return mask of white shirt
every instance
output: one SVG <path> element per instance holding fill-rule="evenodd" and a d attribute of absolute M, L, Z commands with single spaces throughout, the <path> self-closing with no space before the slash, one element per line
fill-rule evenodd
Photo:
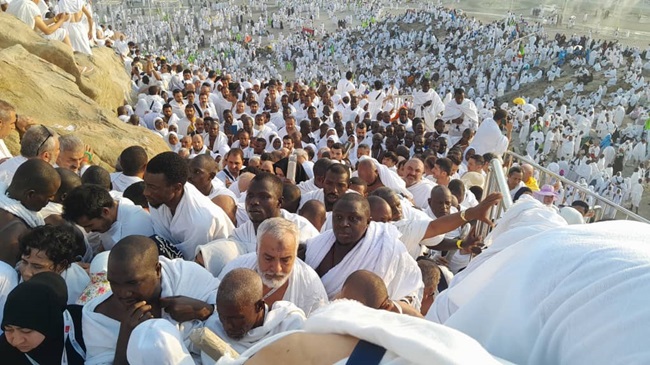
<path fill-rule="evenodd" d="M 35 27 L 35 17 L 37 16 L 41 17 L 41 13 L 37 4 L 32 1 L 28 0 L 15 0 L 10 2 L 6 12 L 15 16 L 26 24 L 32 29 L 36 28 Z"/>

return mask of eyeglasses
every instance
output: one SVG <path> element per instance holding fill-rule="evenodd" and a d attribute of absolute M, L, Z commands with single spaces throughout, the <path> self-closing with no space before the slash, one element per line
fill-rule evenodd
<path fill-rule="evenodd" d="M 37 150 L 37 154 L 39 153 L 41 149 L 50 137 L 54 137 L 53 136 L 49 129 L 46 127 L 42 125 L 41 124 L 42 129 L 43 129 L 47 132 L 47 136 L 39 146 Z"/>

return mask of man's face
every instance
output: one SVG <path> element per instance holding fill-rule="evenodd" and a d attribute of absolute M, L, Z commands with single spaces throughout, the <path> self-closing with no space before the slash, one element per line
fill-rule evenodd
<path fill-rule="evenodd" d="M 292 118 L 286 118 L 284 121 L 284 126 L 287 132 L 287 133 L 291 133 L 295 132 L 296 128 L 296 121 Z"/>
<path fill-rule="evenodd" d="M 426 80 L 425 79 L 422 83 L 422 89 L 425 93 L 429 91 L 430 87 L 430 81 Z"/>
<path fill-rule="evenodd" d="M 364 128 L 357 128 L 356 131 L 357 141 L 358 139 L 359 143 L 365 139 L 366 135 L 366 129 Z"/>
<path fill-rule="evenodd" d="M 211 189 L 212 179 L 215 176 L 211 176 L 211 175 L 205 167 L 200 164 L 202 163 L 193 162 L 196 160 L 192 160 L 190 164 L 189 171 L 188 182 L 195 186 L 199 191 L 208 191 Z"/>
<path fill-rule="evenodd" d="M 211 123 L 208 129 L 207 128 L 210 137 L 217 137 L 219 134 L 219 124 L 217 123 Z"/>
<path fill-rule="evenodd" d="M 258 271 L 261 276 L 263 284 L 269 288 L 278 288 L 285 284 L 289 278 L 292 272 L 297 253 L 296 243 L 294 238 L 289 235 L 279 239 L 273 237 L 269 234 L 263 234 L 260 238 L 257 253 L 258 267 Z"/>
<path fill-rule="evenodd" d="M 447 149 L 447 140 L 444 138 L 438 140 L 439 142 L 438 154 L 439 153 L 445 153 Z"/>
<path fill-rule="evenodd" d="M 182 148 L 186 148 L 188 149 L 192 147 L 192 139 L 188 136 L 186 136 L 181 139 L 181 146 Z"/>
<path fill-rule="evenodd" d="M 522 180 L 523 176 L 524 175 L 520 172 L 514 172 L 509 175 L 507 180 L 510 191 L 511 190 L 518 186 Z"/>
<path fill-rule="evenodd" d="M 236 105 L 236 113 L 240 114 L 245 112 L 245 103 L 242 101 L 238 101 Z"/>
<path fill-rule="evenodd" d="M 413 146 L 414 142 L 414 135 L 411 133 L 406 133 L 404 136 L 404 145 L 409 148 Z"/>
<path fill-rule="evenodd" d="M 254 326 L 258 317 L 259 310 L 264 310 L 263 308 L 259 308 L 256 304 L 226 304 L 217 300 L 217 313 L 227 335 L 229 337 L 235 340 L 241 340 Z"/>
<path fill-rule="evenodd" d="M 290 138 L 283 138 L 283 143 L 284 147 L 288 149 L 289 150 L 293 149 L 294 145 L 293 140 Z"/>
<path fill-rule="evenodd" d="M 468 160 L 467 169 L 470 172 L 479 172 L 481 171 L 483 166 L 478 164 L 475 159 L 471 158 Z"/>
<path fill-rule="evenodd" d="M 444 193 L 442 192 L 434 193 L 432 197 L 428 201 L 430 208 L 434 215 L 439 218 L 450 214 L 450 210 L 452 203 L 452 195 L 447 189 Z"/>
<path fill-rule="evenodd" d="M 143 193 L 148 202 L 151 207 L 156 208 L 171 201 L 178 190 L 183 188 L 168 183 L 164 174 L 160 173 L 156 174 L 145 172 L 143 179 L 145 184 L 144 192 Z"/>
<path fill-rule="evenodd" d="M 23 281 L 28 281 L 35 275 L 42 272 L 50 272 L 61 273 L 66 267 L 56 267 L 52 259 L 48 257 L 46 251 L 28 247 L 27 248 L 26 252 L 22 253 L 18 268 Z"/>
<path fill-rule="evenodd" d="M 251 102 L 250 107 L 251 114 L 257 114 L 257 113 L 259 109 L 259 105 L 256 103 L 252 103 Z"/>
<path fill-rule="evenodd" d="M 241 169 L 243 165 L 243 161 L 242 158 L 237 155 L 230 154 L 226 160 L 228 168 L 231 173 L 238 173 Z"/>
<path fill-rule="evenodd" d="M 367 214 L 363 214 L 363 210 L 361 204 L 353 203 L 346 203 L 344 204 L 339 204 L 333 212 L 332 217 L 333 231 L 337 242 L 342 245 L 350 245 L 354 244 L 360 240 L 367 230 L 370 219 Z"/>
<path fill-rule="evenodd" d="M 433 177 L 437 179 L 444 178 L 447 174 L 440 168 L 438 164 L 435 164 L 433 170 L 432 168 L 432 173 Z"/>
<path fill-rule="evenodd" d="M 109 260 L 107 274 L 107 279 L 110 284 L 113 294 L 123 306 L 126 310 L 136 303 L 142 301 L 149 303 L 158 300 L 155 295 L 160 293 L 160 288 L 161 272 L 159 263 L 152 267 L 146 267 L 132 259 L 130 263 L 121 263 Z"/>
<path fill-rule="evenodd" d="M 16 111 L 10 111 L 7 120 L 0 120 L 1 123 L 0 128 L 0 139 L 3 139 L 7 137 L 15 128 L 17 120 L 17 116 L 15 112 Z"/>
<path fill-rule="evenodd" d="M 202 106 L 206 106 L 208 101 L 208 95 L 204 94 L 202 94 L 199 96 L 199 100 Z"/>
<path fill-rule="evenodd" d="M 68 169 L 76 173 L 78 173 L 82 163 L 84 156 L 84 151 L 85 150 L 81 149 L 76 151 L 72 150 L 61 151 L 56 161 L 57 165 L 60 167 Z"/>
<path fill-rule="evenodd" d="M 464 100 L 464 93 L 456 93 L 455 95 L 454 93 L 454 98 L 457 104 L 462 104 Z"/>
<path fill-rule="evenodd" d="M 94 232 L 103 233 L 108 231 L 111 227 L 114 222 L 109 218 L 108 208 L 103 208 L 100 217 L 90 219 L 85 215 L 78 218 L 75 223 L 83 228 L 87 233 Z"/>
<path fill-rule="evenodd" d="M 185 115 L 187 119 L 192 120 L 194 120 L 193 119 L 195 115 L 195 111 L 194 107 L 186 107 L 185 110 Z"/>
<path fill-rule="evenodd" d="M 163 114 L 167 119 L 171 117 L 173 113 L 173 111 L 171 107 L 167 107 L 163 108 Z"/>
<path fill-rule="evenodd" d="M 266 144 L 266 140 L 264 139 L 257 139 L 254 148 L 254 153 L 258 155 L 260 155 L 264 153 L 265 152 Z"/>
<path fill-rule="evenodd" d="M 379 177 L 377 171 L 376 167 L 371 163 L 360 163 L 358 167 L 358 177 L 364 181 L 369 186 L 373 185 Z"/>
<path fill-rule="evenodd" d="M 204 146 L 203 139 L 200 135 L 194 135 L 192 139 L 192 146 L 194 150 L 194 151 L 198 152 L 202 150 Z"/>
<path fill-rule="evenodd" d="M 335 124 L 341 122 L 342 118 L 342 114 L 338 111 L 333 114 L 333 121 Z"/>
<path fill-rule="evenodd" d="M 332 148 L 331 151 L 332 159 L 340 161 L 343 159 L 343 150 L 341 149 Z"/>
<path fill-rule="evenodd" d="M 331 171 L 327 171 L 324 179 L 323 188 L 325 203 L 327 210 L 330 212 L 335 202 L 336 203 L 341 196 L 346 193 L 349 187 L 349 178 L 344 174 L 339 174 Z"/>
<path fill-rule="evenodd" d="M 251 221 L 258 224 L 269 218 L 278 217 L 280 213 L 282 198 L 273 188 L 271 183 L 268 181 L 253 181 L 250 185 L 247 191 L 245 202 L 246 211 Z"/>
<path fill-rule="evenodd" d="M 423 135 L 418 135 L 414 137 L 414 141 L 413 142 L 416 150 L 421 150 L 424 148 L 425 140 Z"/>
<path fill-rule="evenodd" d="M 406 173 L 405 178 L 406 186 L 409 187 L 421 181 L 424 171 L 424 167 L 422 163 L 414 160 L 409 160 L 405 165 L 405 171 Z"/>
<path fill-rule="evenodd" d="M 247 132 L 241 132 L 239 136 L 240 147 L 243 149 L 249 147 L 250 140 L 249 135 Z"/>

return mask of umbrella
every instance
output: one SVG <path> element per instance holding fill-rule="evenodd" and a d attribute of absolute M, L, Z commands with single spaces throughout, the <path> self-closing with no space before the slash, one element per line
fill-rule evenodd
<path fill-rule="evenodd" d="M 525 105 L 526 103 L 526 102 L 523 98 L 519 97 L 513 100 L 513 103 L 517 105 Z"/>

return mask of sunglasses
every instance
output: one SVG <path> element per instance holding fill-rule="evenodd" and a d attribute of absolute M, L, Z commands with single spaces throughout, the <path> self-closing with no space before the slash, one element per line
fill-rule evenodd
<path fill-rule="evenodd" d="M 42 125 L 41 124 L 41 128 L 45 130 L 47 132 L 47 136 L 39 146 L 38 150 L 37 148 L 37 153 L 40 152 L 44 145 L 48 140 L 49 138 L 53 137 L 53 136 L 49 129 L 46 127 Z"/>

